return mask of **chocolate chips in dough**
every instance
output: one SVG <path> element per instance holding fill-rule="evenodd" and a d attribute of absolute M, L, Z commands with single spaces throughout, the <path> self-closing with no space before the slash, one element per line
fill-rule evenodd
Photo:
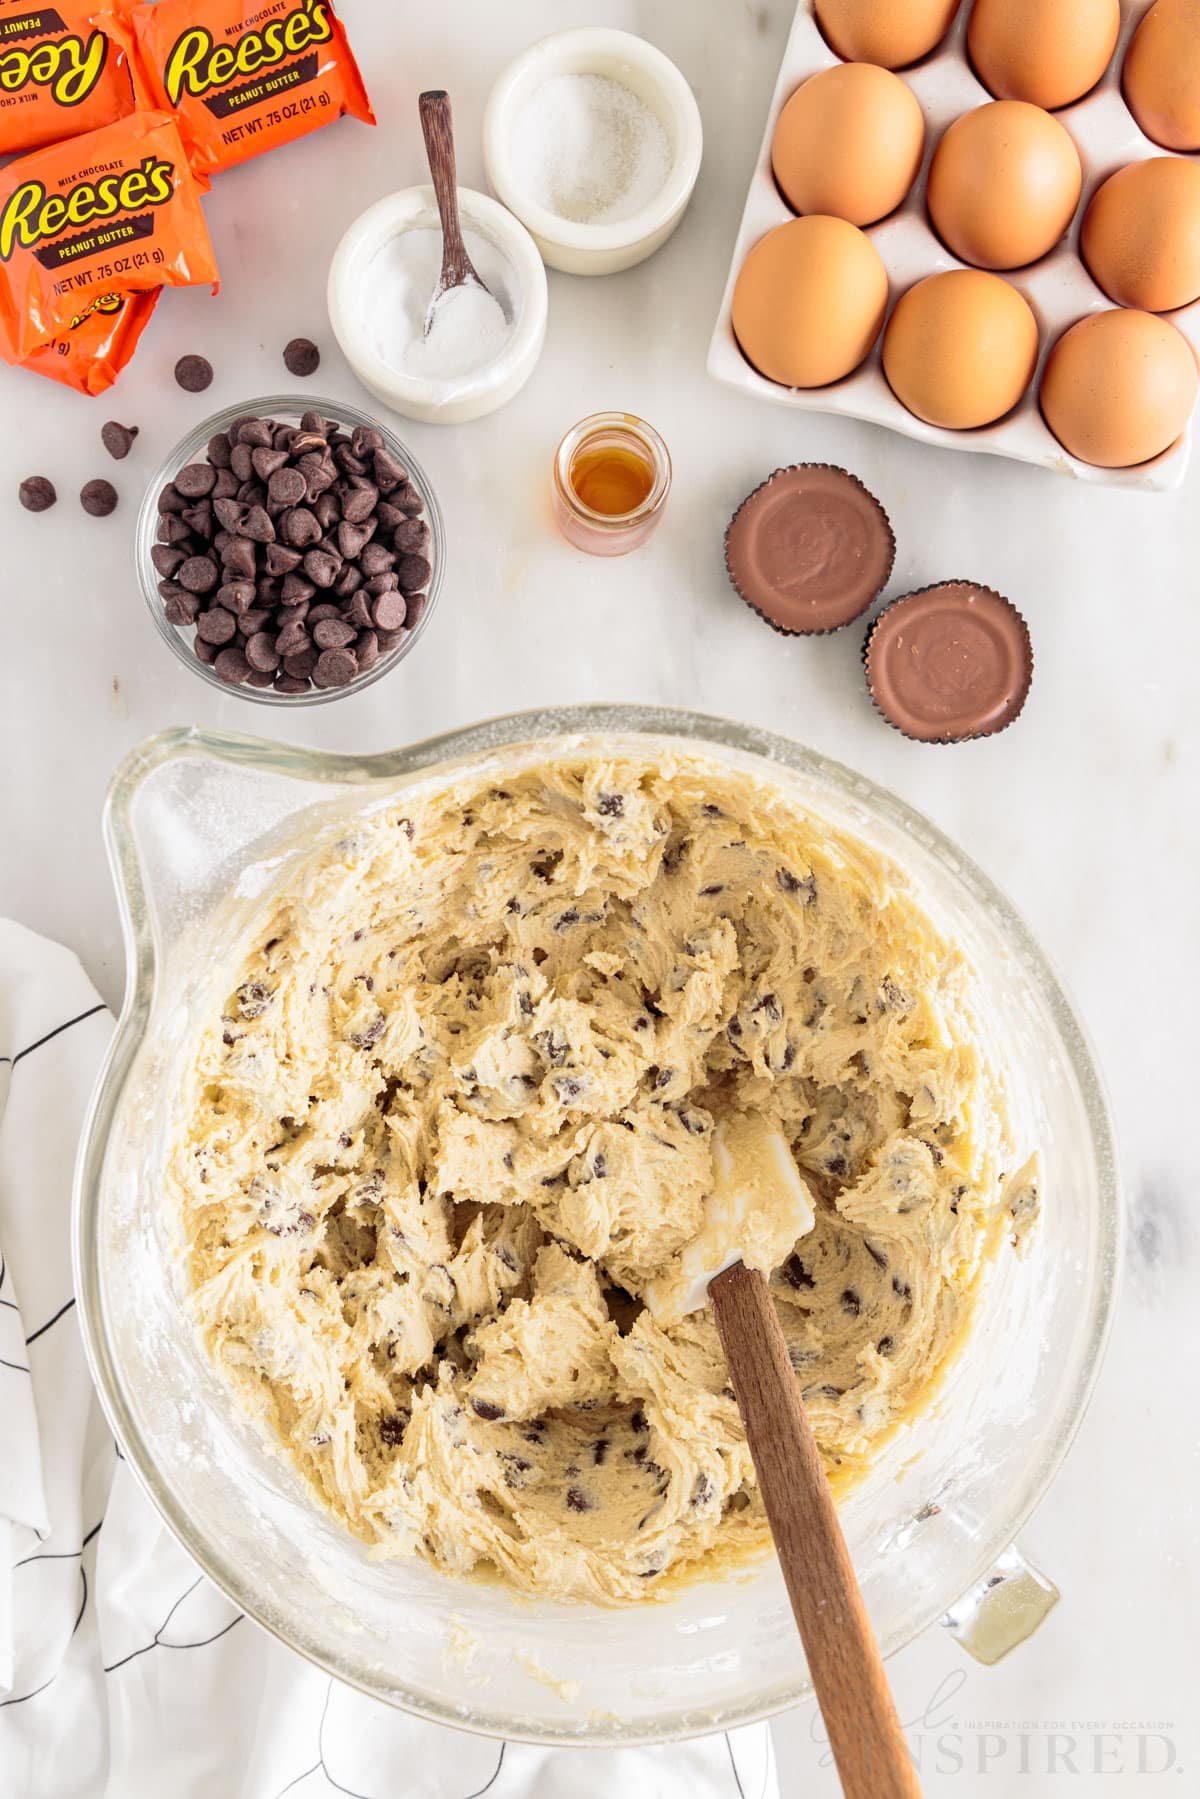
<path fill-rule="evenodd" d="M 770 1538 L 711 1315 L 652 1316 L 641 1296 L 699 1228 L 717 1122 L 734 1112 L 758 1114 L 784 1131 L 816 1207 L 816 1223 L 773 1276 L 772 1289 L 826 1465 L 838 1484 L 859 1477 L 895 1425 L 922 1405 L 965 1328 L 980 1273 L 1013 1226 L 1005 1194 L 1034 1190 L 1014 1176 L 1004 1105 L 971 1012 L 969 974 L 890 864 L 765 784 L 699 758 L 603 760 L 578 754 L 401 795 L 290 864 L 222 978 L 183 1093 L 167 1186 L 186 1223 L 197 1320 L 237 1403 L 278 1439 L 326 1508 L 375 1549 L 460 1574 L 486 1569 L 531 1592 L 633 1602 L 746 1559 Z"/>

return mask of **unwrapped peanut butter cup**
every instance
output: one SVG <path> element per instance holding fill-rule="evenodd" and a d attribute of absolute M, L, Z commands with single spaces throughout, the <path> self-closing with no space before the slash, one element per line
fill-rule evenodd
<path fill-rule="evenodd" d="M 885 720 L 913 740 L 934 743 L 953 743 L 994 734 L 1008 727 L 1020 714 L 1032 683 L 1033 649 L 1026 622 L 1016 608 L 999 593 L 975 583 L 961 580 L 938 584 L 901 597 L 885 607 L 869 629 L 863 652 L 867 684 L 873 703 Z"/>
<path fill-rule="evenodd" d="M 894 561 L 895 543 L 888 517 L 877 500 L 852 474 L 831 465 L 803 464 L 777 470 L 742 502 L 725 533 L 725 559 L 730 580 L 741 598 L 776 630 L 785 634 L 822 634 L 841 628 L 862 615 L 885 587 Z"/>

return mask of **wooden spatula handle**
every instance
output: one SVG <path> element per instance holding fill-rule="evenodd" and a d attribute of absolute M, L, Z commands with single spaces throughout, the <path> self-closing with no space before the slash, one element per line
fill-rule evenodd
<path fill-rule="evenodd" d="M 739 1262 L 712 1280 L 709 1291 L 784 1576 L 846 1799 L 920 1799 L 921 1789 L 898 1718 L 878 1648 L 862 1599 L 775 1309 L 764 1277 Z"/>

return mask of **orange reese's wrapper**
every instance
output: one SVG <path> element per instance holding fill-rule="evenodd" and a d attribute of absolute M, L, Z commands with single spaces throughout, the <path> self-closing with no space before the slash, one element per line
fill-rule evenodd
<path fill-rule="evenodd" d="M 97 128 L 133 112 L 135 105 L 127 55 L 93 19 L 95 0 L 58 0 L 54 6 L 40 6 L 28 0 L 0 0 L 0 156 L 23 153 Z"/>
<path fill-rule="evenodd" d="M 163 113 L 144 112 L 28 156 L 0 170 L 0 355 L 10 362 L 24 362 L 46 346 L 83 326 L 103 302 L 168 286 L 219 285 L 219 274 L 200 202 L 199 186 L 188 165 L 176 124 Z"/>
<path fill-rule="evenodd" d="M 145 104 L 174 112 L 195 170 L 205 175 L 216 174 L 309 133 L 347 114 L 373 125 L 375 117 L 347 36 L 330 0 L 160 0 L 151 6 L 118 0 L 113 12 L 100 15 L 100 23 L 127 47 L 136 91 Z"/>

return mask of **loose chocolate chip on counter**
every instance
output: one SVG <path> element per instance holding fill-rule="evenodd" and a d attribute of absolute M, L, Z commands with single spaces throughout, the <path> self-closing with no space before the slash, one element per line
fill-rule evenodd
<path fill-rule="evenodd" d="M 313 375 L 320 364 L 320 353 L 318 348 L 312 341 L 302 337 L 298 337 L 289 341 L 283 352 L 283 361 L 289 373 L 297 378 L 305 378 Z"/>
<path fill-rule="evenodd" d="M 103 446 L 114 459 L 121 460 L 127 456 L 139 431 L 138 427 L 124 425 L 116 421 L 108 421 L 101 428 L 101 438 Z"/>
<path fill-rule="evenodd" d="M 80 491 L 80 502 L 83 510 L 91 516 L 98 517 L 108 516 L 117 508 L 118 496 L 116 489 L 105 479 L 99 478 L 88 481 Z"/>
<path fill-rule="evenodd" d="M 174 371 L 175 380 L 183 390 L 192 393 L 200 393 L 207 389 L 212 383 L 214 371 L 210 362 L 202 356 L 189 354 L 182 357 L 177 361 Z"/>
<path fill-rule="evenodd" d="M 19 484 L 18 495 L 21 505 L 27 510 L 33 512 L 42 512 L 53 506 L 57 499 L 56 489 L 46 476 L 28 477 Z"/>

